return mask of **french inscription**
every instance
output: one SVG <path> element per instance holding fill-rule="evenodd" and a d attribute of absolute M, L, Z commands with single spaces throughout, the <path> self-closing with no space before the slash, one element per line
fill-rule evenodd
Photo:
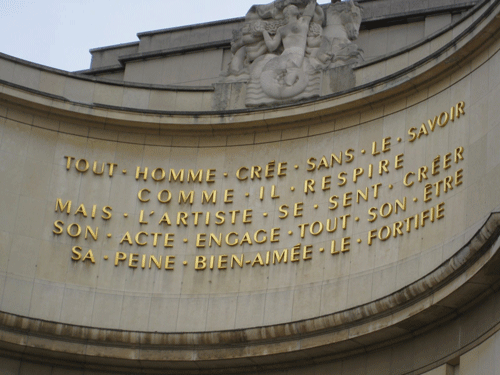
<path fill-rule="evenodd" d="M 89 204 L 60 197 L 55 200 L 55 217 L 52 232 L 54 237 L 68 236 L 79 241 L 77 246 L 71 246 L 69 253 L 72 261 L 94 265 L 101 261 L 108 262 L 111 266 L 130 269 L 174 271 L 180 267 L 191 267 L 198 271 L 230 271 L 244 268 L 284 266 L 300 262 L 328 261 L 326 257 L 348 256 L 351 251 L 371 251 L 371 247 L 378 242 L 390 241 L 440 223 L 446 216 L 445 195 L 463 185 L 466 149 L 459 145 L 432 156 L 427 164 L 406 171 L 396 183 L 401 187 L 393 194 L 393 185 L 385 182 L 385 177 L 403 169 L 412 152 L 411 146 L 465 116 L 465 102 L 459 102 L 448 110 L 408 129 L 405 152 L 393 153 L 393 147 L 403 141 L 402 134 L 396 134 L 372 141 L 370 150 L 347 147 L 325 155 L 312 153 L 305 160 L 270 160 L 266 165 L 241 165 L 233 170 L 221 170 L 217 168 L 197 169 L 170 168 L 166 166 L 138 166 L 132 171 L 121 169 L 119 162 L 90 160 L 72 155 L 65 156 L 65 169 L 86 178 L 112 178 L 120 172 L 140 187 L 131 199 L 136 200 L 139 210 L 131 213 L 115 212 L 110 205 Z M 110 233 L 106 222 L 115 221 L 121 216 L 126 224 L 116 233 Z M 106 251 L 105 241 L 116 241 L 118 250 Z M 363 221 L 365 231 L 348 230 Z M 266 202 L 265 209 L 257 209 L 253 202 Z M 101 247 L 102 260 L 96 257 L 95 246 Z M 320 208 L 329 213 L 325 216 L 314 215 Z M 295 186 L 289 182 L 294 174 Z M 296 196 L 295 202 L 290 200 L 290 196 Z M 215 183 L 224 179 L 224 185 Z M 389 195 L 391 199 L 380 199 Z"/>

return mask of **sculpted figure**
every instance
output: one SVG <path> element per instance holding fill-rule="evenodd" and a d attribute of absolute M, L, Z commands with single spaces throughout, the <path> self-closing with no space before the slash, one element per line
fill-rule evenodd
<path fill-rule="evenodd" d="M 316 6 L 315 12 L 310 24 L 307 39 L 306 56 L 311 58 L 316 56 L 319 51 L 322 44 L 323 36 L 323 26 L 325 22 L 325 15 L 323 10 L 321 6 Z"/>
<path fill-rule="evenodd" d="M 323 31 L 324 38 L 328 41 L 324 44 L 330 49 L 329 53 L 332 57 L 332 63 L 338 62 L 337 66 L 362 60 L 362 51 L 352 42 L 358 38 L 360 26 L 362 21 L 361 14 L 361 9 L 351 0 L 344 2 L 337 0 L 332 0 L 332 4 L 327 8 L 326 15 L 326 25 Z"/>
<path fill-rule="evenodd" d="M 260 30 L 263 26 L 258 22 L 251 23 L 247 21 L 240 31 L 233 32 L 233 40 L 231 44 L 231 51 L 233 55 L 229 68 L 228 74 L 238 75 L 242 73 L 247 73 L 244 70 L 245 66 L 249 64 L 262 55 L 268 52 L 267 47 L 264 41 Z"/>
<path fill-rule="evenodd" d="M 269 51 L 273 52 L 282 44 L 284 49 L 282 54 L 275 59 L 270 61 L 263 71 L 272 71 L 271 75 L 281 83 L 287 86 L 291 86 L 301 79 L 301 69 L 304 58 L 307 41 L 307 37 L 309 30 L 309 25 L 314 14 L 316 4 L 316 0 L 310 0 L 301 17 L 298 8 L 294 5 L 288 5 L 283 12 L 286 24 L 278 29 L 274 38 L 270 36 L 266 29 L 262 31 L 266 45 Z"/>
<path fill-rule="evenodd" d="M 272 3 L 252 6 L 246 15 L 245 22 L 240 30 L 234 32 L 231 45 L 232 59 L 225 74 L 224 82 L 246 82 L 246 106 L 265 105 L 320 96 L 323 71 L 342 65 L 353 64 L 362 59 L 362 53 L 352 41 L 357 38 L 361 21 L 361 9 L 351 0 L 344 2 L 334 0 L 325 10 L 314 0 L 276 0 Z"/>

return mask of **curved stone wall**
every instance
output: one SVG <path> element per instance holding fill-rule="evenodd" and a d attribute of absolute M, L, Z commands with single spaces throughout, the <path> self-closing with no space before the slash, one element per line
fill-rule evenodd
<path fill-rule="evenodd" d="M 33 351 L 28 359 L 63 352 L 68 359 L 95 366 L 102 358 L 136 368 L 154 368 L 165 350 L 186 372 L 191 363 L 239 368 L 249 362 L 267 370 L 266 357 L 273 363 L 296 361 L 289 356 L 318 359 L 335 351 L 346 356 L 413 335 L 430 324 L 450 321 L 463 301 L 472 302 L 471 290 L 485 299 L 498 280 L 487 272 L 496 264 L 498 225 L 500 170 L 500 127 L 496 114 L 499 84 L 498 2 L 482 2 L 462 21 L 413 48 L 358 68 L 356 89 L 312 101 L 279 108 L 218 112 L 212 110 L 213 91 L 206 88 L 180 91 L 86 79 L 2 57 L 0 61 L 0 148 L 2 177 L 0 181 L 0 305 L 3 346 L 11 352 Z M 453 354 L 451 350 L 432 360 L 437 364 Z M 475 337 L 495 331 L 494 322 Z"/>

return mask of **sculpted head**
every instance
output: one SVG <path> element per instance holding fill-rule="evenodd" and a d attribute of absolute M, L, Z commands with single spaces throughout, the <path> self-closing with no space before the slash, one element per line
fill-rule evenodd
<path fill-rule="evenodd" d="M 292 18 L 298 18 L 296 17 L 300 15 L 300 13 L 298 9 L 295 5 L 288 5 L 283 11 L 283 13 L 284 17 L 287 22 Z"/>

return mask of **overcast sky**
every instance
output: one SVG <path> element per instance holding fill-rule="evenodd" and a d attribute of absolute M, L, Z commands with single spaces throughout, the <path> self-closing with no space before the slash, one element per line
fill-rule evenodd
<path fill-rule="evenodd" d="M 71 71 L 86 69 L 90 67 L 91 56 L 88 49 L 110 45 L 137 41 L 137 33 L 147 31 L 199 23 L 244 16 L 252 4 L 270 2 L 271 0 L 257 1 L 251 0 L 69 0 L 0 0 L 0 52 L 23 59 L 56 68 Z"/>

